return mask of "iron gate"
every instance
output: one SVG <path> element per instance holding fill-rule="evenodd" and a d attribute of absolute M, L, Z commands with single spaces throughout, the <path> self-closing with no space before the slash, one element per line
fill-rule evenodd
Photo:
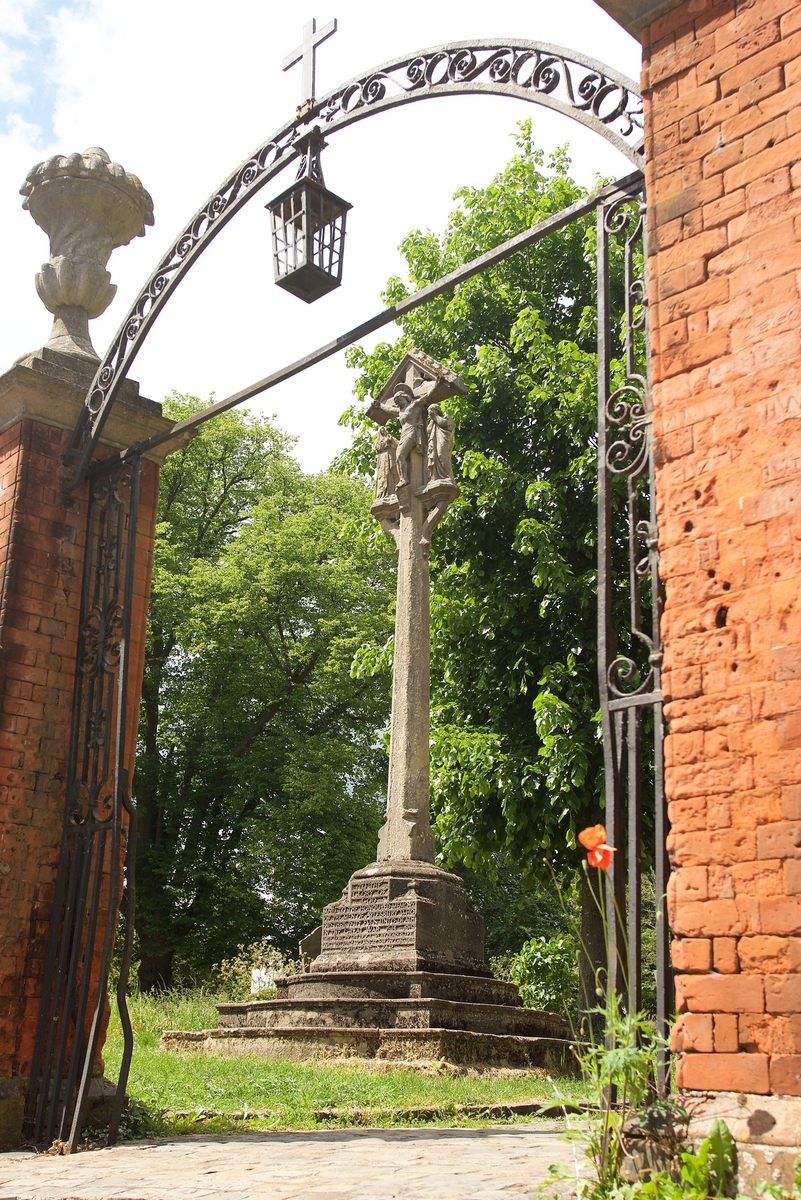
<path fill-rule="evenodd" d="M 669 868 L 666 845 L 668 826 L 664 788 L 660 621 L 662 600 L 658 574 L 658 539 L 652 411 L 648 365 L 648 316 L 644 247 L 646 208 L 642 189 L 636 203 L 612 197 L 597 208 L 598 402 L 598 673 L 603 735 L 607 839 L 619 849 L 606 874 L 607 979 L 634 1012 L 643 1008 L 642 901 L 643 869 L 643 819 L 647 812 L 654 843 L 656 987 L 656 1033 L 666 1039 L 673 1002 L 666 895 Z M 622 252 L 623 312 L 618 315 L 622 356 L 613 363 L 612 345 L 615 316 L 610 299 L 610 257 L 615 248 Z M 660 1052 L 659 1086 L 667 1085 L 667 1057 Z M 646 784 L 650 808 L 643 805 Z"/>
<path fill-rule="evenodd" d="M 301 359 L 197 414 L 171 430 L 89 467 L 105 420 L 131 363 L 167 300 L 211 240 L 265 183 L 296 158 L 305 129 L 319 119 L 326 137 L 354 122 L 402 103 L 451 93 L 506 94 L 553 108 L 589 126 L 616 146 L 640 168 L 642 108 L 635 84 L 591 59 L 546 44 L 489 42 L 436 47 L 385 65 L 304 108 L 232 174 L 197 213 L 140 292 L 95 375 L 67 459 L 74 472 L 68 490 L 88 478 L 89 497 L 78 659 L 62 844 L 26 1112 L 28 1135 L 37 1142 L 59 1140 L 74 1149 L 86 1108 L 104 1013 L 123 869 L 126 873 L 126 935 L 117 994 L 125 1045 L 108 1141 L 115 1141 L 133 1045 L 125 998 L 132 943 L 134 813 L 125 772 L 125 727 L 135 722 L 127 701 L 140 455 L 323 360 L 488 267 L 581 217 L 596 215 L 598 299 L 598 670 L 604 751 L 607 829 L 619 852 L 607 875 L 610 982 L 636 1007 L 642 999 L 642 916 L 643 824 L 655 834 L 656 858 L 657 1024 L 663 1034 L 672 1002 L 665 903 L 667 822 L 663 788 L 660 614 L 653 448 L 647 366 L 647 310 L 643 261 L 644 183 L 639 169 L 379 314 Z"/>
<path fill-rule="evenodd" d="M 25 1131 L 34 1143 L 61 1142 L 73 1150 L 80 1133 L 90 1094 L 93 1069 L 107 1012 L 107 987 L 122 885 L 123 851 L 127 837 L 126 933 L 117 997 L 126 1045 L 111 1117 L 110 1140 L 116 1139 L 133 1045 L 125 998 L 133 935 L 135 816 L 126 768 L 126 724 L 131 718 L 127 698 L 140 471 L 140 457 L 135 455 L 123 461 L 113 457 L 92 466 L 88 482 L 88 509 L 77 657 L 63 829 L 52 916 L 46 953 L 42 994 L 26 1102 Z"/>
<path fill-rule="evenodd" d="M 644 815 L 655 839 L 657 981 L 657 1025 L 664 1035 L 672 1003 L 665 897 L 668 868 L 665 847 L 667 823 L 663 784 L 660 607 L 652 425 L 647 368 L 647 312 L 643 251 L 645 208 L 641 173 L 609 186 L 461 269 L 231 400 L 237 403 L 386 323 L 573 220 L 595 212 L 597 248 L 598 405 L 598 673 L 603 733 L 607 835 L 620 850 L 607 874 L 608 980 L 635 1009 L 642 1004 L 642 895 Z M 132 719 L 126 702 L 140 453 L 163 435 L 91 467 L 78 662 L 62 847 L 27 1111 L 29 1135 L 38 1143 L 57 1139 L 74 1147 L 83 1120 L 102 1023 L 115 929 L 124 837 L 132 848 L 135 817 L 124 767 L 126 723 Z M 133 927 L 133 858 L 127 855 L 126 937 L 117 995 L 126 1042 L 109 1140 L 116 1136 L 133 1044 L 125 1000 Z M 181 425 L 198 425 L 232 404 L 223 400 Z"/>

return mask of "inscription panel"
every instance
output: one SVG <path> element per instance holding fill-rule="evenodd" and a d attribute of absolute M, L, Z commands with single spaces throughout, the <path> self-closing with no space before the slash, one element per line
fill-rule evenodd
<path fill-rule="evenodd" d="M 350 887 L 350 896 L 352 904 L 360 904 L 383 903 L 389 901 L 390 897 L 389 889 L 390 879 L 386 877 L 378 879 L 352 880 Z"/>
<path fill-rule="evenodd" d="M 380 951 L 390 951 L 400 948 L 414 948 L 416 940 L 416 904 L 393 903 L 380 906 L 344 905 L 340 908 L 325 910 L 322 937 L 322 952 L 338 950 L 351 950 L 355 952 Z"/>

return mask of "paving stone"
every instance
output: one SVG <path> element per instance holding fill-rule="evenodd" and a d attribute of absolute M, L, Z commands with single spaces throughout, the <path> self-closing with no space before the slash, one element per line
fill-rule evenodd
<path fill-rule="evenodd" d="M 103 1150 L 59 1157 L 17 1152 L 0 1155 L 0 1200 L 306 1200 L 508 1200 L 535 1195 L 552 1162 L 573 1166 L 574 1151 L 564 1139 L 564 1122 L 541 1122 L 535 1125 L 478 1129 L 415 1129 L 327 1130 L 304 1132 L 249 1132 L 226 1137 L 198 1136 L 128 1143 Z"/>

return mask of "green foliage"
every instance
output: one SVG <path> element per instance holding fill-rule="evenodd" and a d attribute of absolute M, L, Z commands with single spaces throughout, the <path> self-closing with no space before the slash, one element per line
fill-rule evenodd
<path fill-rule="evenodd" d="M 579 1046 L 578 1057 L 591 1100 L 599 1115 L 572 1134 L 572 1140 L 582 1146 L 594 1169 L 591 1178 L 569 1175 L 561 1165 L 550 1168 L 553 1181 L 570 1178 L 580 1200 L 718 1200 L 731 1195 L 736 1169 L 736 1143 L 726 1123 L 718 1118 L 695 1150 L 682 1144 L 679 1129 L 687 1124 L 687 1114 L 673 1098 L 659 1095 L 657 1087 L 658 1059 L 662 1045 L 645 1014 L 627 1014 L 616 991 L 611 989 L 598 1013 L 603 1018 L 604 1040 L 596 1041 L 589 1025 L 589 1042 Z M 792 1197 L 778 1185 L 766 1182 L 756 1185 L 757 1194 L 770 1196 L 775 1200 L 801 1200 L 801 1159 L 797 1160 Z"/>
<path fill-rule="evenodd" d="M 587 1194 L 595 1200 L 609 1195 L 619 1182 L 621 1165 L 626 1152 L 623 1131 L 626 1122 L 657 1098 L 656 1082 L 660 1042 L 647 1018 L 642 1014 L 627 1012 L 615 989 L 609 989 L 604 1005 L 596 1010 L 602 1018 L 602 1036 L 596 1037 L 592 1024 L 588 1023 L 589 1042 L 582 1046 L 579 1056 L 583 1076 L 587 1082 L 601 1114 L 600 1118 L 591 1124 L 586 1135 L 586 1151 L 593 1164 L 596 1178 Z"/>
<path fill-rule="evenodd" d="M 526 1007 L 558 1013 L 571 1019 L 577 1018 L 578 1002 L 578 947 L 574 938 L 564 933 L 549 938 L 542 936 L 527 940 L 517 954 L 491 960 L 490 965 L 496 977 L 508 980 L 518 985 L 523 1003 Z"/>
<path fill-rule="evenodd" d="M 400 339 L 368 353 L 358 348 L 349 352 L 349 363 L 359 371 L 355 392 L 361 398 L 377 393 L 404 352 L 416 345 L 462 374 L 470 393 L 446 404 L 457 425 L 455 456 L 461 494 L 439 528 L 432 547 L 432 787 L 438 844 L 443 863 L 492 874 L 505 862 L 529 880 L 572 865 L 576 831 L 596 818 L 603 801 L 595 652 L 595 472 L 596 382 L 593 226 L 582 219 L 402 319 Z M 530 123 L 524 122 L 511 163 L 486 189 L 463 188 L 443 236 L 413 231 L 402 244 L 409 282 L 390 279 L 384 299 L 395 301 L 577 200 L 585 192 L 570 178 L 567 154 L 560 150 L 548 160 L 533 146 Z M 356 436 L 339 463 L 356 476 L 372 471 L 374 431 L 359 405 L 346 414 Z M 387 671 L 389 657 L 385 643 L 374 642 L 359 653 L 360 670 Z"/>
<path fill-rule="evenodd" d="M 558 891 L 551 883 L 542 883 L 527 876 L 525 881 L 521 873 L 500 862 L 494 865 L 492 872 L 484 871 L 477 873 L 459 863 L 456 870 L 465 883 L 471 905 L 483 916 L 485 924 L 485 953 L 488 960 L 497 959 L 503 964 L 515 956 L 525 942 L 533 938 L 548 937 L 555 934 L 574 935 L 579 917 L 577 889 L 561 887 Z"/>
<path fill-rule="evenodd" d="M 298 940 L 318 922 L 321 908 L 337 896 L 350 873 L 372 857 L 385 787 L 386 761 L 379 740 L 389 709 L 389 686 L 384 676 L 351 672 L 354 657 L 363 643 L 383 644 L 391 630 L 394 589 L 391 548 L 359 534 L 370 497 L 363 483 L 332 472 L 306 477 L 289 454 L 289 440 L 261 418 L 230 412 L 205 425 L 185 449 L 170 457 L 163 467 L 135 790 L 139 816 L 137 922 L 142 986 L 169 986 L 175 974 L 202 979 L 235 946 L 268 938 L 281 952 L 294 951 Z M 175 397 L 165 405 L 168 415 L 180 419 L 200 405 L 194 398 Z"/>
<path fill-rule="evenodd" d="M 736 1167 L 736 1149 L 734 1139 L 725 1122 L 716 1118 L 708 1135 L 700 1144 L 697 1151 L 687 1150 L 680 1153 L 680 1173 L 678 1179 L 665 1172 L 660 1172 L 640 1186 L 635 1185 L 628 1193 L 633 1196 L 638 1193 L 656 1200 L 705 1200 L 712 1197 L 720 1198 L 728 1195 Z"/>
<path fill-rule="evenodd" d="M 298 961 L 287 958 L 266 938 L 249 946 L 239 945 L 235 956 L 224 960 L 213 968 L 213 974 L 223 995 L 233 1002 L 244 1002 L 253 999 L 265 1000 L 274 998 L 276 993 L 274 981 L 277 977 L 296 974 L 301 968 Z"/>

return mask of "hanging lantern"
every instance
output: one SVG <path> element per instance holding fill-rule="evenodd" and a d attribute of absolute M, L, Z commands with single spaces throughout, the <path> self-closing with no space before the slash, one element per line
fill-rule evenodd
<path fill-rule="evenodd" d="M 266 206 L 271 213 L 276 284 L 310 304 L 341 284 L 346 216 L 351 205 L 325 188 L 320 159 L 320 154 L 325 145 L 318 127 L 303 140 L 303 156 L 295 183 Z"/>

